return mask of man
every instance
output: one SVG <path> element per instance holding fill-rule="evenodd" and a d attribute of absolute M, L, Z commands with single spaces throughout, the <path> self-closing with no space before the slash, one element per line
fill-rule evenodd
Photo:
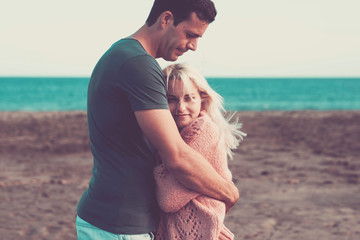
<path fill-rule="evenodd" d="M 77 224 L 78 239 L 151 239 L 152 233 L 157 228 L 159 212 L 156 199 L 153 171 L 155 164 L 155 151 L 157 151 L 166 166 L 174 175 L 181 184 L 193 190 L 225 202 L 227 209 L 231 208 L 239 198 L 239 193 L 233 183 L 220 177 L 206 160 L 183 141 L 168 108 L 165 85 L 161 69 L 155 59 L 160 57 L 169 61 L 174 61 L 188 50 L 196 51 L 197 41 L 204 33 L 208 25 L 214 20 L 216 13 L 214 5 L 210 0 L 156 0 L 145 24 L 131 36 L 117 42 L 104 54 L 95 67 L 90 80 L 88 92 L 88 110 L 87 114 L 91 149 L 94 159 L 93 176 L 79 203 L 77 211 L 78 215 Z"/>

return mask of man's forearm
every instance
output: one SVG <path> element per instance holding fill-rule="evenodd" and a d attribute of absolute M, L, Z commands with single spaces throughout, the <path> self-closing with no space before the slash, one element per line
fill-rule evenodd
<path fill-rule="evenodd" d="M 238 190 L 232 182 L 227 180 L 220 176 L 207 160 L 200 154 L 189 147 L 185 147 L 179 154 L 178 156 L 174 156 L 177 160 L 168 161 L 171 163 L 178 163 L 176 164 L 169 164 L 168 169 L 175 177 L 178 181 L 186 187 L 192 190 L 208 196 L 218 200 L 223 201 L 230 207 L 238 200 L 239 196 Z"/>

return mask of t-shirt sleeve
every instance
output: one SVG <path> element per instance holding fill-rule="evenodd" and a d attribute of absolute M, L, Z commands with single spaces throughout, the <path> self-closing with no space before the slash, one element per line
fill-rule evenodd
<path fill-rule="evenodd" d="M 155 60 L 151 56 L 143 55 L 132 58 L 127 61 L 122 67 L 121 72 L 123 81 L 121 81 L 121 87 L 126 93 L 132 109 L 134 111 L 140 110 L 157 109 L 168 109 L 168 104 L 166 94 L 166 87 L 163 75 L 161 70 L 159 66 Z"/>

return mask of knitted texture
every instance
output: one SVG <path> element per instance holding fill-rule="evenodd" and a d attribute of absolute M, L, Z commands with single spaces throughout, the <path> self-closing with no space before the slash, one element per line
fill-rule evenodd
<path fill-rule="evenodd" d="M 157 231 L 156 240 L 174 240 L 178 239 L 185 240 L 230 240 L 235 237 L 223 224 L 225 216 L 225 203 L 202 195 L 196 192 L 190 190 L 180 184 L 171 173 L 161 164 L 154 169 L 154 174 L 157 185 L 157 196 L 160 207 L 162 211 L 159 225 Z M 219 128 L 207 115 L 203 115 L 195 120 L 181 131 L 181 135 L 186 143 L 205 157 L 219 174 L 226 179 L 231 180 L 232 176 L 228 168 L 225 146 L 219 146 L 220 134 Z"/>

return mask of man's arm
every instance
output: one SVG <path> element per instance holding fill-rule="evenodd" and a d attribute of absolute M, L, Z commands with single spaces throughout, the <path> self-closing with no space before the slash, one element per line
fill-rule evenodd
<path fill-rule="evenodd" d="M 169 110 L 161 109 L 149 110 L 136 111 L 135 115 L 139 125 L 146 136 L 158 151 L 166 167 L 175 177 L 178 181 L 186 187 L 192 190 L 224 202 L 228 211 L 237 201 L 239 197 L 239 191 L 232 182 L 222 178 L 205 158 L 186 144 L 181 137 Z"/>

